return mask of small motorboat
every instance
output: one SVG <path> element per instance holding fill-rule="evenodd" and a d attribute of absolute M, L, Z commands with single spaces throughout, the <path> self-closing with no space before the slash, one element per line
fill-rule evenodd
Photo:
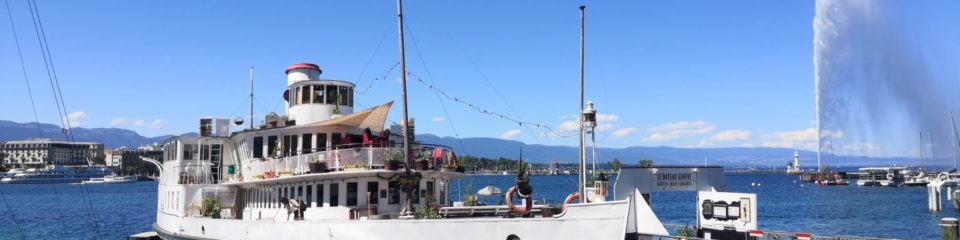
<path fill-rule="evenodd" d="M 81 184 L 103 184 L 126 183 L 132 183 L 137 181 L 137 176 L 124 176 L 111 175 L 107 176 L 94 178 L 87 180 L 82 181 Z"/>

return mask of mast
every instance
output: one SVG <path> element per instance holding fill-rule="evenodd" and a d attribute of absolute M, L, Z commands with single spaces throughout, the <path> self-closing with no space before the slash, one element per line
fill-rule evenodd
<path fill-rule="evenodd" d="M 930 157 L 933 162 L 936 162 L 935 148 L 934 144 L 934 140 L 932 132 L 932 129 L 930 129 L 929 132 L 929 136 L 931 140 L 930 142 L 931 146 L 931 157 Z"/>
<path fill-rule="evenodd" d="M 579 175 L 579 189 L 581 202 L 585 203 L 587 202 L 586 197 L 586 173 L 584 133 L 584 121 L 583 117 L 584 107 L 584 25 L 585 5 L 579 6 L 580 12 L 580 85 L 579 118 Z"/>
<path fill-rule="evenodd" d="M 919 135 L 919 140 L 920 138 L 919 144 L 920 142 L 919 155 L 920 153 L 919 164 L 918 169 L 922 170 L 923 162 L 923 145 L 922 141 L 923 139 L 922 134 L 922 130 Z"/>
<path fill-rule="evenodd" d="M 250 68 L 250 113 L 249 120 L 250 130 L 254 130 L 254 68 L 252 65 Z"/>
<path fill-rule="evenodd" d="M 398 35 L 399 41 L 399 62 L 401 69 L 402 97 L 402 120 L 403 138 L 404 160 L 406 164 L 406 171 L 410 173 L 410 168 L 413 164 L 409 155 L 411 150 L 409 140 L 409 126 L 408 109 L 407 92 L 405 60 L 404 43 L 402 7 L 402 0 L 397 0 Z"/>
<path fill-rule="evenodd" d="M 957 133 L 957 129 L 955 123 L 953 115 L 953 112 L 950 112 L 951 121 L 952 127 L 954 134 L 954 144 L 952 144 L 953 154 L 953 158 L 955 166 L 954 170 L 958 169 L 957 162 L 957 157 L 956 148 L 959 141 L 960 143 L 960 139 L 958 139 Z"/>

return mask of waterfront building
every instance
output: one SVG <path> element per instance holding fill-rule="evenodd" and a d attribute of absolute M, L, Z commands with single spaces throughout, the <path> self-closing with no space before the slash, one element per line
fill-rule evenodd
<path fill-rule="evenodd" d="M 102 143 L 90 142 L 76 142 L 46 139 L 30 139 L 26 140 L 9 141 L 0 145 L 0 152 L 3 156 L 2 163 L 5 167 L 14 168 L 43 167 L 47 165 L 86 165 L 97 160 L 104 158 L 104 146 Z"/>
<path fill-rule="evenodd" d="M 114 167 L 117 169 L 122 169 L 143 162 L 141 157 L 146 157 L 163 162 L 163 151 L 152 145 L 146 145 L 133 149 L 123 147 L 110 151 L 106 155 L 105 165 L 109 167 Z"/>

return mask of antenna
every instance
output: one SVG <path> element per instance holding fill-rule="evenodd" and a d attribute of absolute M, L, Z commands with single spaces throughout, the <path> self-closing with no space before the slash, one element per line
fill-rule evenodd
<path fill-rule="evenodd" d="M 250 125 L 250 130 L 254 130 L 254 76 L 254 68 L 252 65 L 250 68 L 250 119 L 249 117 Z"/>

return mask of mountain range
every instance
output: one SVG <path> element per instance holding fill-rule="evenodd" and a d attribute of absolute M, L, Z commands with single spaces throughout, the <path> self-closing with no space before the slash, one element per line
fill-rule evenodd
<path fill-rule="evenodd" d="M 816 152 L 804 150 L 785 148 L 755 147 L 709 148 L 682 148 L 662 146 L 654 147 L 636 146 L 623 148 L 597 147 L 598 162 L 607 162 L 616 158 L 626 164 L 635 164 L 641 160 L 653 160 L 655 164 L 682 165 L 700 165 L 705 164 L 735 167 L 782 168 L 792 160 L 794 151 L 798 151 L 801 157 L 801 166 L 805 168 L 816 168 Z M 565 163 L 575 163 L 577 159 L 577 148 L 572 146 L 552 146 L 536 144 L 527 144 L 520 141 L 481 137 L 465 138 L 442 137 L 429 134 L 419 134 L 415 137 L 419 142 L 448 146 L 453 148 L 461 155 L 468 155 L 491 158 L 518 158 L 522 149 L 524 159 L 531 162 L 544 163 L 554 161 Z M 131 130 L 118 128 L 87 128 L 77 127 L 72 129 L 76 141 L 90 141 L 104 143 L 106 148 L 133 147 L 161 142 L 173 136 L 169 135 L 150 137 L 143 136 Z M 61 127 L 52 124 L 22 123 L 0 120 L 0 141 L 20 140 L 38 137 L 38 125 L 43 138 L 63 139 Z M 876 158 L 857 156 L 828 156 L 823 157 L 823 164 L 831 166 L 855 166 L 876 165 L 885 166 L 893 164 L 904 165 L 913 165 L 917 159 L 909 158 Z M 197 133 L 185 133 L 192 136 Z"/>

